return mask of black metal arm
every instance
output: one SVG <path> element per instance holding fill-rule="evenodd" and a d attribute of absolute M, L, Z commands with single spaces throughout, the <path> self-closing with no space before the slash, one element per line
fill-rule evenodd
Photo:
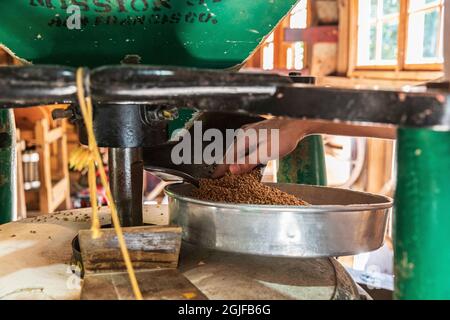
<path fill-rule="evenodd" d="M 399 91 L 356 89 L 341 89 L 299 84 L 295 84 L 287 77 L 269 74 L 258 74 L 176 68 L 137 66 L 110 66 L 87 71 L 85 82 L 95 104 L 112 106 L 117 105 L 173 105 L 179 107 L 192 107 L 207 111 L 236 112 L 251 114 L 270 114 L 281 116 L 348 122 L 362 122 L 419 127 L 441 126 L 446 128 L 450 127 L 450 119 L 449 94 L 448 90 L 426 89 L 419 91 Z M 76 104 L 75 68 L 52 66 L 27 66 L 25 67 L 0 67 L 0 108 L 11 108 L 54 103 L 67 103 Z"/>

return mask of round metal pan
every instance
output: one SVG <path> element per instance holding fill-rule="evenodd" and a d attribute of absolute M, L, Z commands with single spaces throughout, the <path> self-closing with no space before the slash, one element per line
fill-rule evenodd
<path fill-rule="evenodd" d="M 388 197 L 335 188 L 290 184 L 267 184 L 294 195 L 312 204 L 304 207 L 292 206 L 251 205 L 218 203 L 202 201 L 191 197 L 193 186 L 184 184 L 166 186 L 165 191 L 169 198 L 169 210 L 171 222 L 178 224 L 183 230 L 183 241 L 211 249 L 233 252 L 261 255 L 310 258 L 352 255 L 375 250 L 383 245 L 387 222 L 388 212 L 394 202 Z"/>

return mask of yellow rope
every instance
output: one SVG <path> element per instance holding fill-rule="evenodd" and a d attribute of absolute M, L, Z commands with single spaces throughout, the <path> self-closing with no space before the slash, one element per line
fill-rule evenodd
<path fill-rule="evenodd" d="M 91 153 L 91 157 L 89 165 L 89 184 L 91 201 L 93 213 L 92 220 L 92 226 L 93 238 L 98 238 L 100 235 L 100 225 L 98 217 L 98 211 L 96 194 L 95 171 L 95 162 L 99 170 L 101 182 L 105 190 L 106 196 L 111 212 L 112 221 L 118 240 L 120 248 L 126 267 L 130 280 L 133 292 L 137 300 L 143 299 L 135 274 L 120 224 L 116 208 L 107 179 L 106 173 L 103 164 L 98 148 L 93 129 L 93 110 L 91 96 L 85 97 L 84 87 L 83 85 L 84 73 L 82 68 L 79 68 L 76 75 L 78 100 L 83 117 L 89 141 L 89 149 Z"/>
<path fill-rule="evenodd" d="M 100 224 L 98 216 L 97 191 L 96 181 L 95 168 L 95 164 L 93 160 L 90 160 L 89 164 L 88 175 L 89 186 L 92 211 L 92 224 L 91 228 L 93 240 L 101 237 Z"/>

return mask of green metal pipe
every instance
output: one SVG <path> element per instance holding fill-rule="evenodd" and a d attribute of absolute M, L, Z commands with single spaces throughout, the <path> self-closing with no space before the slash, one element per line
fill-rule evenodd
<path fill-rule="evenodd" d="M 295 150 L 289 155 L 279 161 L 279 168 L 277 178 L 279 183 L 297 183 L 313 185 L 326 185 L 327 183 L 325 159 L 324 152 L 323 141 L 321 136 L 316 135 L 308 137 L 302 140 Z"/>
<path fill-rule="evenodd" d="M 450 132 L 438 132 L 426 129 L 401 128 L 398 133 L 398 176 L 394 222 L 395 268 L 395 299 L 450 299 Z"/>
<path fill-rule="evenodd" d="M 15 142 L 15 125 L 13 111 L 5 109 L 7 110 L 0 110 L 0 224 L 6 223 L 12 221 L 16 215 L 16 174 L 15 165 L 16 161 Z"/>

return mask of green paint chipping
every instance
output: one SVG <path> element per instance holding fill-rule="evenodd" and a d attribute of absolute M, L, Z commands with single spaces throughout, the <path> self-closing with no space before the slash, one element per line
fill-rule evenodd
<path fill-rule="evenodd" d="M 395 299 L 450 299 L 450 132 L 439 132 L 423 129 L 400 129 L 398 135 L 398 177 L 394 223 L 395 261 Z"/>

